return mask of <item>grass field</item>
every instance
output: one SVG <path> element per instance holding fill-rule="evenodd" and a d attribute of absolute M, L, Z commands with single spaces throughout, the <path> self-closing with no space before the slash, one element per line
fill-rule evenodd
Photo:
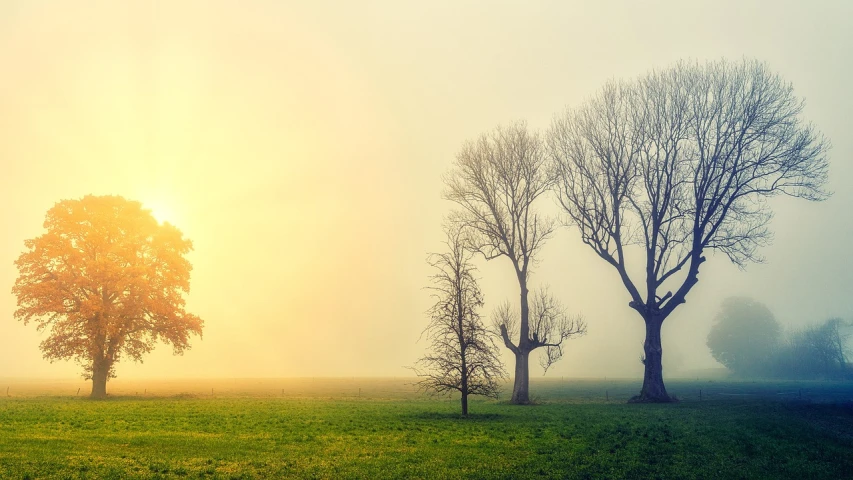
<path fill-rule="evenodd" d="M 114 383 L 108 387 L 115 397 L 100 402 L 74 396 L 76 387 L 59 383 L 17 383 L 0 402 L 0 478 L 630 478 L 853 478 L 853 386 L 847 384 L 669 381 L 669 389 L 683 400 L 672 405 L 630 405 L 623 402 L 640 387 L 635 381 L 552 380 L 535 382 L 531 389 L 539 404 L 520 407 L 492 401 L 474 401 L 471 418 L 460 419 L 458 401 L 422 397 L 403 379 L 296 379 Z"/>

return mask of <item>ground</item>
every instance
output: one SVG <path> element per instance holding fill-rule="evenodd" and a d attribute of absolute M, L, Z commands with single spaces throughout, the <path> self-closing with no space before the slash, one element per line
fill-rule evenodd
<path fill-rule="evenodd" d="M 670 381 L 667 388 L 682 400 L 669 405 L 641 405 L 624 403 L 639 389 L 638 381 L 556 379 L 533 382 L 531 392 L 538 405 L 513 407 L 504 401 L 478 400 L 471 403 L 471 418 L 461 419 L 456 399 L 423 397 L 404 379 L 295 379 L 174 382 L 114 382 L 112 399 L 90 402 L 70 384 L 21 382 L 10 385 L 9 396 L 0 398 L 0 478 L 561 478 L 853 478 L 853 384 Z"/>

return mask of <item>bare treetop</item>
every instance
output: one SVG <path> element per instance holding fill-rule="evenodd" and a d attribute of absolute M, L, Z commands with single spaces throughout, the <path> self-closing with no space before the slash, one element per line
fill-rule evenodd
<path fill-rule="evenodd" d="M 667 70 L 656 71 L 633 83 L 612 82 L 585 105 L 555 120 L 549 136 L 549 148 L 561 179 L 558 189 L 559 199 L 571 222 L 580 228 L 583 241 L 620 272 L 635 304 L 670 310 L 684 301 L 684 289 L 655 298 L 658 288 L 684 267 L 697 267 L 704 259 L 700 252 L 706 248 L 720 250 L 739 266 L 762 259 L 756 252 L 772 238 L 767 226 L 772 216 L 765 198 L 781 194 L 813 200 L 826 199 L 827 158 L 828 142 L 809 125 L 797 119 L 804 105 L 788 84 L 757 61 L 730 62 L 722 61 L 703 65 L 683 62 Z M 641 245 L 646 251 L 648 281 L 644 288 L 637 285 L 626 274 L 624 245 Z"/>
<path fill-rule="evenodd" d="M 538 135 L 529 131 L 525 123 L 517 122 L 505 127 L 500 127 L 472 142 L 467 142 L 458 154 L 453 169 L 444 179 L 447 186 L 443 196 L 462 207 L 452 219 L 462 224 L 471 233 L 470 246 L 490 259 L 505 255 L 512 261 L 519 275 L 527 276 L 530 259 L 554 230 L 553 220 L 536 212 L 532 207 L 534 201 L 548 191 L 553 182 L 542 143 Z"/>

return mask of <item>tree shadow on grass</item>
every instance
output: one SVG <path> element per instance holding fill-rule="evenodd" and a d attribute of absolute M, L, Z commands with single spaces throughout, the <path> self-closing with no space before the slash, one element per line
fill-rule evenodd
<path fill-rule="evenodd" d="M 101 398 L 92 398 L 88 396 L 76 397 L 83 401 L 96 403 L 101 402 L 110 403 L 114 402 L 143 401 L 181 400 L 204 399 L 215 398 L 208 395 L 202 395 L 190 393 L 179 393 L 175 394 L 149 394 L 127 395 L 117 395 L 109 394 L 105 397 Z"/>

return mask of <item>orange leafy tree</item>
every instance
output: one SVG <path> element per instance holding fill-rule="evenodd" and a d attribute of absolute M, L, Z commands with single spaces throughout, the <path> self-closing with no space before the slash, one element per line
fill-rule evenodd
<path fill-rule="evenodd" d="M 84 378 L 93 380 L 91 398 L 105 398 L 107 379 L 115 376 L 115 365 L 122 357 L 140 361 L 143 355 L 151 351 L 158 340 L 171 344 L 176 355 L 188 348 L 191 334 L 202 335 L 203 321 L 197 316 L 186 312 L 184 296 L 189 290 L 191 265 L 185 256 L 192 248 L 192 243 L 175 227 L 168 223 L 159 224 L 140 203 L 117 196 L 89 196 L 80 199 L 61 201 L 48 211 L 44 225 L 47 232 L 39 237 L 25 241 L 26 251 L 14 262 L 20 272 L 12 291 L 17 298 L 15 317 L 25 323 L 36 322 L 38 330 L 49 330 L 49 336 L 39 345 L 47 360 L 74 359 L 84 367 Z"/>

